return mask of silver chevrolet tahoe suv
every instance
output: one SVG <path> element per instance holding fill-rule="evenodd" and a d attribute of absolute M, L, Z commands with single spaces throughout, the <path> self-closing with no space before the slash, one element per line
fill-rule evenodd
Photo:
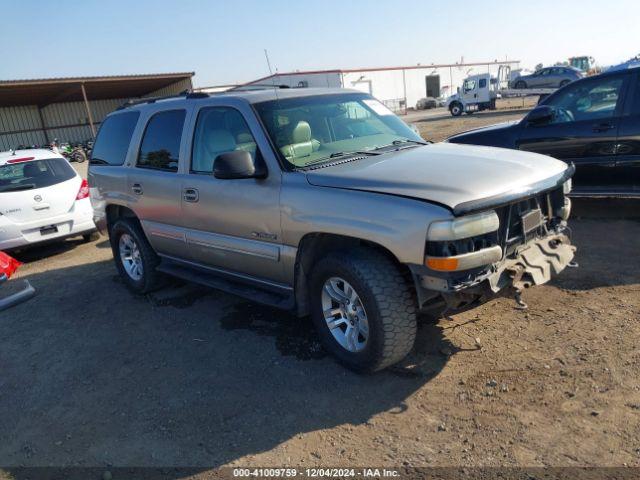
<path fill-rule="evenodd" d="M 546 156 L 503 149 L 426 142 L 379 101 L 359 91 L 303 88 L 281 89 L 274 88 L 209 95 L 200 93 L 131 102 L 111 114 L 103 121 L 92 154 L 88 177 L 96 225 L 109 235 L 115 262 L 126 285 L 135 292 L 146 293 L 157 287 L 164 273 L 312 317 L 325 348 L 346 366 L 358 371 L 377 371 L 403 359 L 414 345 L 417 313 L 455 312 L 478 305 L 502 291 L 517 295 L 528 286 L 543 284 L 573 262 L 574 252 L 566 224 L 571 207 L 567 195 L 574 167 Z"/>

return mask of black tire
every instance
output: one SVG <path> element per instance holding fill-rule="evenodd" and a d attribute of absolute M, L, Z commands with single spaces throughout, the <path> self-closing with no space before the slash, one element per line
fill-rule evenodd
<path fill-rule="evenodd" d="M 562 80 L 559 85 L 559 88 L 561 88 L 570 83 L 570 80 L 566 79 L 564 80 Z"/>
<path fill-rule="evenodd" d="M 525 81 L 520 80 L 516 82 L 515 87 L 517 89 L 526 89 L 527 87 L 527 85 Z"/>
<path fill-rule="evenodd" d="M 82 235 L 83 241 L 88 243 L 94 241 L 98 240 L 100 238 L 100 234 L 99 233 L 94 231 L 95 232 L 87 233 Z"/>
<path fill-rule="evenodd" d="M 116 221 L 109 231 L 109 237 L 116 266 L 121 277 L 126 286 L 133 292 L 139 294 L 146 294 L 158 288 L 161 283 L 162 275 L 155 270 L 159 262 L 159 258 L 154 251 L 148 241 L 137 220 L 130 218 L 124 218 Z M 121 237 L 126 234 L 129 235 L 135 242 L 139 251 L 139 255 L 142 265 L 142 274 L 140 279 L 135 279 L 126 271 L 120 255 L 120 249 L 119 245 Z"/>
<path fill-rule="evenodd" d="M 75 150 L 71 155 L 70 159 L 78 163 L 84 163 L 87 159 L 86 154 L 81 150 Z"/>
<path fill-rule="evenodd" d="M 450 111 L 451 115 L 455 117 L 459 116 L 463 113 L 464 109 L 461 103 L 457 102 L 453 102 L 450 106 Z"/>
<path fill-rule="evenodd" d="M 415 340 L 417 323 L 415 294 L 410 284 L 393 261 L 375 250 L 369 249 L 359 249 L 350 251 L 330 253 L 316 263 L 311 274 L 310 287 L 312 318 L 325 348 L 341 363 L 352 370 L 363 373 L 381 370 L 402 360 L 412 350 Z M 326 281 L 332 277 L 340 277 L 350 283 L 356 291 L 366 311 L 369 335 L 362 351 L 352 352 L 340 345 L 331 332 L 324 317 L 322 303 L 322 292 Z"/>

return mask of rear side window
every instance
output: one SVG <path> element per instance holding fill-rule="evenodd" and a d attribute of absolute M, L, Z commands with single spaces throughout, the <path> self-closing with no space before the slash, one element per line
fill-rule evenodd
<path fill-rule="evenodd" d="M 65 159 L 59 158 L 48 159 L 9 164 L 0 166 L 0 193 L 37 189 L 51 186 L 74 178 L 76 174 L 74 169 L 68 163 Z"/>
<path fill-rule="evenodd" d="M 186 111 L 184 110 L 171 110 L 158 113 L 152 116 L 147 125 L 143 137 L 142 142 L 138 156 L 137 166 L 139 167 L 171 171 L 176 172 L 178 167 L 179 152 Z"/>
<path fill-rule="evenodd" d="M 133 132 L 137 123 L 139 116 L 139 112 L 127 112 L 108 117 L 103 123 L 98 134 L 93 150 L 92 149 L 91 163 L 97 165 L 105 165 L 118 166 L 124 163 Z"/>

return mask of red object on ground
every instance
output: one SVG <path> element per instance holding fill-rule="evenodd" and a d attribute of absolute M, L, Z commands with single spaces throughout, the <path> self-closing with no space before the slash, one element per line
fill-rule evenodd
<path fill-rule="evenodd" d="M 21 264 L 19 261 L 4 253 L 0 251 L 0 275 L 6 274 L 9 279 Z"/>

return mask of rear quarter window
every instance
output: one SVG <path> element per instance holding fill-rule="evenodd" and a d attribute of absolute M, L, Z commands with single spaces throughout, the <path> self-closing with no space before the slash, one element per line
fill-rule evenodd
<path fill-rule="evenodd" d="M 118 114 L 107 117 L 102 124 L 96 140 L 94 146 L 91 157 L 91 164 L 98 165 L 105 165 L 118 166 L 123 165 L 135 127 L 139 117 L 139 112 L 132 111 Z"/>
<path fill-rule="evenodd" d="M 58 184 L 76 177 L 75 171 L 64 158 L 52 158 L 50 159 L 38 160 L 0 166 L 0 193 L 5 192 L 11 192 L 43 188 Z"/>

